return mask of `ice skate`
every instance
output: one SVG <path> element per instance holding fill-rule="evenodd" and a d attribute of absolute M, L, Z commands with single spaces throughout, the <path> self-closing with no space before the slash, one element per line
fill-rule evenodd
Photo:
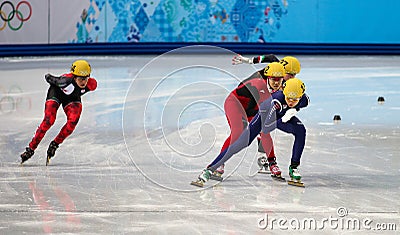
<path fill-rule="evenodd" d="M 257 161 L 259 168 L 258 173 L 265 174 L 269 174 L 271 173 L 269 169 L 269 165 L 268 164 L 267 159 L 264 155 L 263 153 L 263 156 L 260 156 Z"/>
<path fill-rule="evenodd" d="M 285 178 L 283 178 L 281 174 L 281 170 L 280 169 L 275 161 L 272 161 L 268 163 L 271 174 L 271 177 L 275 180 L 282 181 L 286 182 Z"/>
<path fill-rule="evenodd" d="M 306 187 L 303 185 L 305 184 L 301 182 L 301 175 L 298 169 L 294 167 L 290 166 L 289 167 L 289 175 L 291 178 L 291 180 L 288 180 L 288 184 L 291 185 L 301 187 Z"/>
<path fill-rule="evenodd" d="M 220 181 L 224 180 L 223 179 L 222 174 L 224 174 L 224 164 L 221 165 L 221 166 L 217 168 L 217 170 L 213 172 L 213 173 L 210 177 L 210 179 Z"/>
<path fill-rule="evenodd" d="M 207 182 L 210 178 L 213 173 L 211 170 L 205 169 L 204 169 L 198 177 L 199 178 L 195 181 L 192 181 L 191 184 L 192 185 L 199 187 L 203 187 L 205 182 Z"/>
<path fill-rule="evenodd" d="M 20 163 L 21 165 L 26 161 L 32 157 L 34 153 L 34 149 L 33 151 L 30 147 L 26 147 L 26 151 L 20 155 L 21 157 L 21 163 Z"/>
<path fill-rule="evenodd" d="M 59 146 L 55 141 L 52 141 L 49 146 L 47 151 L 46 166 L 48 166 L 50 162 L 50 159 L 55 156 L 55 152 Z"/>

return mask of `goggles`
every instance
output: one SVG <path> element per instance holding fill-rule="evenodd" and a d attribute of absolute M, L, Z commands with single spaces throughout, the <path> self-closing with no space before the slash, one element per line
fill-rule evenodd
<path fill-rule="evenodd" d="M 296 102 L 300 101 L 301 97 L 299 98 L 287 98 L 287 101 L 292 102 Z"/>
<path fill-rule="evenodd" d="M 273 81 L 278 82 L 282 80 L 284 78 L 282 77 L 269 77 L 267 78 Z"/>
<path fill-rule="evenodd" d="M 84 81 L 88 79 L 90 77 L 88 76 L 83 77 L 81 76 L 76 76 L 76 78 L 81 80 Z"/>

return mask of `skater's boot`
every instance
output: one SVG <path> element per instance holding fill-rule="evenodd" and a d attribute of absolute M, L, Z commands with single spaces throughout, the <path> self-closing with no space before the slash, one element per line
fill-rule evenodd
<path fill-rule="evenodd" d="M 205 169 L 204 169 L 198 177 L 198 181 L 199 180 L 203 183 L 207 182 L 210 178 L 213 173 L 211 170 Z"/>
<path fill-rule="evenodd" d="M 290 165 L 289 168 L 289 173 L 290 177 L 294 180 L 299 181 L 301 180 L 301 175 L 298 169 L 297 170 L 297 166 Z"/>
<path fill-rule="evenodd" d="M 59 146 L 59 144 L 58 144 L 54 141 L 52 141 L 49 146 L 47 151 L 47 155 L 46 166 L 49 164 L 51 158 L 54 157 L 55 153 L 55 152 Z"/>
<path fill-rule="evenodd" d="M 267 164 L 269 164 L 269 168 L 272 175 L 279 177 L 281 176 L 281 171 L 276 162 L 274 161 L 272 161 Z"/>
<path fill-rule="evenodd" d="M 269 167 L 267 159 L 265 156 L 260 156 L 257 161 L 259 168 L 259 172 L 264 171 L 268 171 L 269 169 Z"/>
<path fill-rule="evenodd" d="M 223 179 L 222 175 L 224 172 L 224 164 L 223 164 L 215 170 L 211 176 L 210 179 L 220 181 L 224 180 Z"/>
<path fill-rule="evenodd" d="M 33 156 L 34 152 L 35 151 L 30 148 L 31 147 L 26 147 L 26 148 L 25 152 L 20 155 L 21 157 L 21 164 L 22 164 Z"/>
<path fill-rule="evenodd" d="M 282 177 L 280 168 L 278 166 L 275 160 L 277 159 L 274 157 L 269 157 L 267 158 L 268 162 L 269 169 L 271 173 L 271 177 L 276 180 L 284 182 L 286 182 L 286 179 L 283 177 Z"/>
<path fill-rule="evenodd" d="M 222 176 L 223 173 L 224 175 L 224 164 L 221 165 L 221 166 L 216 169 L 216 171 L 214 171 L 213 175 L 220 177 Z"/>
<path fill-rule="evenodd" d="M 195 181 L 192 181 L 191 184 L 192 185 L 199 187 L 203 187 L 205 182 L 206 182 L 210 179 L 213 174 L 214 173 L 210 170 L 206 169 L 204 169 L 198 177 L 199 178 Z"/>

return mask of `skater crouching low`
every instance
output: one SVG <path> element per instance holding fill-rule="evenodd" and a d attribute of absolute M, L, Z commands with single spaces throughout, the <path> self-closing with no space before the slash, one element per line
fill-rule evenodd
<path fill-rule="evenodd" d="M 261 103 L 258 113 L 254 117 L 249 124 L 243 131 L 239 138 L 231 144 L 215 158 L 213 162 L 200 174 L 197 181 L 192 182 L 193 185 L 201 187 L 209 180 L 214 171 L 232 157 L 232 156 L 251 144 L 252 142 L 260 132 L 262 136 L 268 134 L 276 128 L 285 132 L 293 134 L 295 137 L 292 153 L 291 163 L 289 167 L 289 175 L 291 179 L 294 185 L 299 186 L 305 186 L 300 182 L 301 176 L 298 170 L 300 163 L 300 159 L 304 148 L 306 135 L 306 130 L 302 122 L 294 115 L 301 109 L 309 105 L 309 99 L 305 93 L 305 84 L 299 79 L 294 78 L 287 80 L 282 91 L 278 91 L 271 94 L 272 97 Z"/>
<path fill-rule="evenodd" d="M 50 144 L 47 151 L 46 165 L 48 165 L 50 160 L 55 154 L 55 152 L 59 146 L 74 130 L 79 120 L 82 110 L 81 96 L 90 91 L 94 91 L 97 87 L 97 81 L 93 78 L 90 77 L 91 67 L 87 61 L 83 60 L 78 60 L 72 63 L 70 72 L 57 77 L 47 73 L 45 76 L 46 81 L 50 84 L 47 94 L 44 113 L 44 118 L 35 133 L 25 152 L 21 154 L 21 164 L 31 158 L 39 144 L 50 127 L 54 124 L 59 106 L 62 105 L 67 118 L 67 123 L 62 128 L 59 133 Z"/>
<path fill-rule="evenodd" d="M 228 146 L 238 139 L 242 132 L 257 112 L 260 104 L 269 98 L 273 92 L 278 91 L 281 87 L 285 71 L 283 64 L 272 62 L 263 69 L 257 72 L 242 82 L 229 94 L 224 103 L 224 109 L 230 129 L 230 134 L 224 143 L 221 149 L 221 152 L 225 150 Z M 270 169 L 273 174 L 280 175 L 280 170 L 276 162 L 276 159 L 273 147 L 273 142 L 271 136 L 268 134 L 263 136 L 262 145 L 266 146 L 265 149 L 266 156 L 263 156 L 265 163 L 263 167 Z M 222 180 L 222 175 L 224 172 L 224 163 L 217 170 L 213 172 L 211 179 Z"/>

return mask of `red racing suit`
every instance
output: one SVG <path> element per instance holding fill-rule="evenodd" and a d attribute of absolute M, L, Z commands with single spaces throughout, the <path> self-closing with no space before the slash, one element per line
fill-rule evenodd
<path fill-rule="evenodd" d="M 89 78 L 85 88 L 81 88 L 75 83 L 74 76 L 71 72 L 67 74 L 64 74 L 58 77 L 48 74 L 45 75 L 45 79 L 50 85 L 47 94 L 46 102 L 45 103 L 44 118 L 36 131 L 34 136 L 28 146 L 33 150 L 35 150 L 50 127 L 54 124 L 59 106 L 62 105 L 67 118 L 67 123 L 62 128 L 54 140 L 57 144 L 61 144 L 74 130 L 79 120 L 82 111 L 81 96 L 90 91 L 94 91 L 97 87 L 97 81 L 93 78 Z"/>
<path fill-rule="evenodd" d="M 237 88 L 230 93 L 226 99 L 224 105 L 225 114 L 227 118 L 231 131 L 230 135 L 228 137 L 225 141 L 221 149 L 221 152 L 225 150 L 230 144 L 237 140 L 241 133 L 245 129 L 249 122 L 258 111 L 258 105 L 271 96 L 268 88 L 266 80 L 259 78 L 254 78 L 240 84 Z"/>
<path fill-rule="evenodd" d="M 238 86 L 228 97 L 225 102 L 224 106 L 226 115 L 231 129 L 231 133 L 222 146 L 221 151 L 224 151 L 229 145 L 229 143 L 235 141 L 243 130 L 258 111 L 258 104 L 259 104 L 269 97 L 271 93 L 276 92 L 268 85 L 268 78 L 264 74 L 264 69 L 261 69 L 250 76 L 241 82 Z M 263 95 L 257 102 L 255 100 L 256 96 L 252 96 L 251 92 L 243 90 L 243 85 L 251 83 L 254 79 L 259 80 L 264 80 L 265 88 L 263 84 L 260 88 L 266 89 L 267 93 L 267 97 Z M 275 156 L 273 142 L 270 133 L 262 135 L 261 145 L 263 146 L 261 148 L 266 154 L 268 158 L 275 161 Z M 233 99 L 230 96 L 234 93 L 242 108 L 235 106 L 234 102 L 228 101 Z M 247 116 L 247 117 L 243 115 L 243 108 Z"/>

